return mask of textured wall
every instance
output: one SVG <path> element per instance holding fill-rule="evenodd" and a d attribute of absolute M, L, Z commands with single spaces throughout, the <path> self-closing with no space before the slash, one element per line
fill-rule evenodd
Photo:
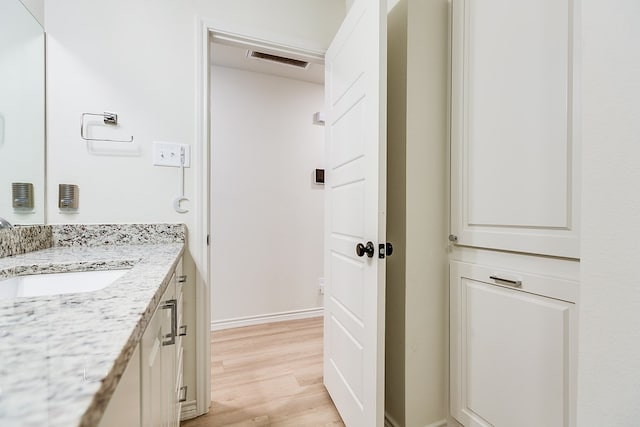
<path fill-rule="evenodd" d="M 582 427 L 611 426 L 636 426 L 640 417 L 640 296 L 637 268 L 640 257 L 640 194 L 638 190 L 640 181 L 640 49 L 640 3 L 635 0 L 619 0 L 608 2 L 584 0 L 582 4 L 584 37 L 582 41 L 583 64 L 582 75 L 583 202 L 582 207 L 583 229 L 582 239 L 578 397 L 578 425 Z"/>

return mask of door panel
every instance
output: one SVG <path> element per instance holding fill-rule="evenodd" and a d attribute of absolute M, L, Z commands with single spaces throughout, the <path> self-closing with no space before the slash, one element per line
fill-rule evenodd
<path fill-rule="evenodd" d="M 359 340 L 349 333 L 342 323 L 335 318 L 331 319 L 334 325 L 333 330 L 340 332 L 332 334 L 332 347 L 334 350 L 331 361 L 334 367 L 343 379 L 358 406 L 362 407 L 363 393 L 363 348 Z"/>
<path fill-rule="evenodd" d="M 355 160 L 363 154 L 364 140 L 364 136 L 360 131 L 364 125 L 364 121 L 365 105 L 364 98 L 362 98 L 340 117 L 336 121 L 333 126 L 333 137 L 336 142 L 332 147 L 332 160 L 336 169 L 343 165 Z M 349 144 L 344 142 L 349 140 Z"/>
<path fill-rule="evenodd" d="M 367 33 L 370 32 L 369 23 L 365 22 L 368 17 L 365 15 L 366 9 L 360 5 L 353 5 L 349 11 L 349 16 L 346 17 L 338 35 L 333 39 L 340 44 L 334 44 L 330 47 L 332 58 L 331 70 L 332 78 L 331 86 L 326 87 L 332 107 L 336 105 L 353 85 L 364 73 L 363 65 L 368 60 L 366 48 L 372 41 Z"/>
<path fill-rule="evenodd" d="M 568 107 L 569 33 L 568 0 L 517 1 L 511 2 L 483 0 L 481 5 L 473 1 L 469 2 L 469 38 L 467 42 L 469 75 L 466 84 L 468 101 L 467 112 L 469 156 L 473 161 L 469 163 L 469 224 L 547 227 L 568 227 L 567 185 L 570 175 L 568 159 L 568 126 L 570 119 Z M 527 179 L 505 179 L 506 176 L 526 176 Z M 511 154 L 516 161 L 506 162 L 502 160 Z M 496 32 L 496 19 L 500 23 Z"/>
<path fill-rule="evenodd" d="M 362 263 L 345 256 L 337 253 L 333 253 L 331 266 L 333 275 L 332 290 L 331 298 L 342 306 L 342 310 L 349 313 L 356 321 L 362 323 L 364 311 L 362 294 L 364 290 L 364 267 Z M 355 243 L 349 240 L 344 242 L 349 249 L 354 248 Z"/>
<path fill-rule="evenodd" d="M 506 2 L 499 0 L 455 0 L 453 9 L 452 110 L 452 233 L 458 237 L 457 244 L 575 258 L 579 258 L 579 136 L 577 132 L 578 105 L 575 88 L 579 88 L 576 50 L 578 21 L 573 0 L 517 0 Z"/>
<path fill-rule="evenodd" d="M 324 376 L 325 385 L 346 425 L 350 427 L 371 427 L 383 425 L 384 357 L 384 262 L 377 257 L 377 244 L 385 240 L 386 170 L 386 5 L 382 2 L 356 0 L 327 52 L 325 59 L 327 162 L 325 190 L 326 210 L 325 237 L 325 321 Z M 376 252 L 373 258 L 356 256 L 356 244 L 374 241 Z"/>
<path fill-rule="evenodd" d="M 360 237 L 364 237 L 364 224 L 362 220 L 364 213 L 364 206 L 366 185 L 361 175 L 355 182 L 338 185 L 332 184 L 332 196 L 334 199 L 334 208 L 332 214 L 333 232 L 349 236 Z M 356 253 L 352 250 L 348 250 L 347 253 Z"/>

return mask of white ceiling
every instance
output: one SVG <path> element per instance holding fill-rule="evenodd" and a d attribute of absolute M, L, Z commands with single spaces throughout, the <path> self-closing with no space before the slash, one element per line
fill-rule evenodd
<path fill-rule="evenodd" d="M 320 84 L 324 84 L 324 64 L 310 61 L 309 58 L 298 57 L 294 54 L 286 54 L 268 49 L 254 48 L 256 51 L 308 61 L 310 62 L 307 68 L 303 69 L 292 66 L 254 58 L 250 58 L 247 54 L 251 47 L 249 47 L 217 42 L 211 42 L 211 51 L 212 63 L 215 65 L 250 71 L 310 82 Z"/>

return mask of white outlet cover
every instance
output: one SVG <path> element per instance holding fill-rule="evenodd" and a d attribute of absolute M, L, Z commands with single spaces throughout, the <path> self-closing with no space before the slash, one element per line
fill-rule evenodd
<path fill-rule="evenodd" d="M 153 165 L 158 166 L 180 167 L 180 157 L 181 147 L 184 147 L 185 155 L 185 160 L 184 167 L 190 167 L 190 145 L 168 142 L 161 142 L 153 142 Z"/>

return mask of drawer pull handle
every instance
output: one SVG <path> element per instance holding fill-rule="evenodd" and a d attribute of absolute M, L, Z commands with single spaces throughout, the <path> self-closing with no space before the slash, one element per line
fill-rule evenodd
<path fill-rule="evenodd" d="M 513 280 L 509 279 L 501 278 L 497 276 L 490 276 L 490 279 L 492 279 L 496 281 L 496 282 L 500 282 L 507 285 L 520 288 L 521 286 L 522 288 L 522 281 L 520 280 Z"/>
<path fill-rule="evenodd" d="M 177 279 L 178 283 L 186 283 L 187 279 L 187 276 L 186 275 L 182 275 L 177 277 L 178 281 Z"/>
<path fill-rule="evenodd" d="M 162 342 L 162 346 L 174 345 L 176 341 L 175 339 L 177 335 L 177 301 L 174 299 L 170 299 L 164 303 L 161 307 L 163 309 L 171 309 L 171 332 L 165 335 L 166 340 Z"/>
<path fill-rule="evenodd" d="M 186 336 L 187 334 L 187 325 L 181 325 L 179 329 L 179 336 Z"/>
<path fill-rule="evenodd" d="M 178 401 L 181 402 L 185 402 L 187 399 L 187 390 L 188 386 L 187 385 L 183 385 L 185 386 L 180 387 L 180 396 Z"/>

